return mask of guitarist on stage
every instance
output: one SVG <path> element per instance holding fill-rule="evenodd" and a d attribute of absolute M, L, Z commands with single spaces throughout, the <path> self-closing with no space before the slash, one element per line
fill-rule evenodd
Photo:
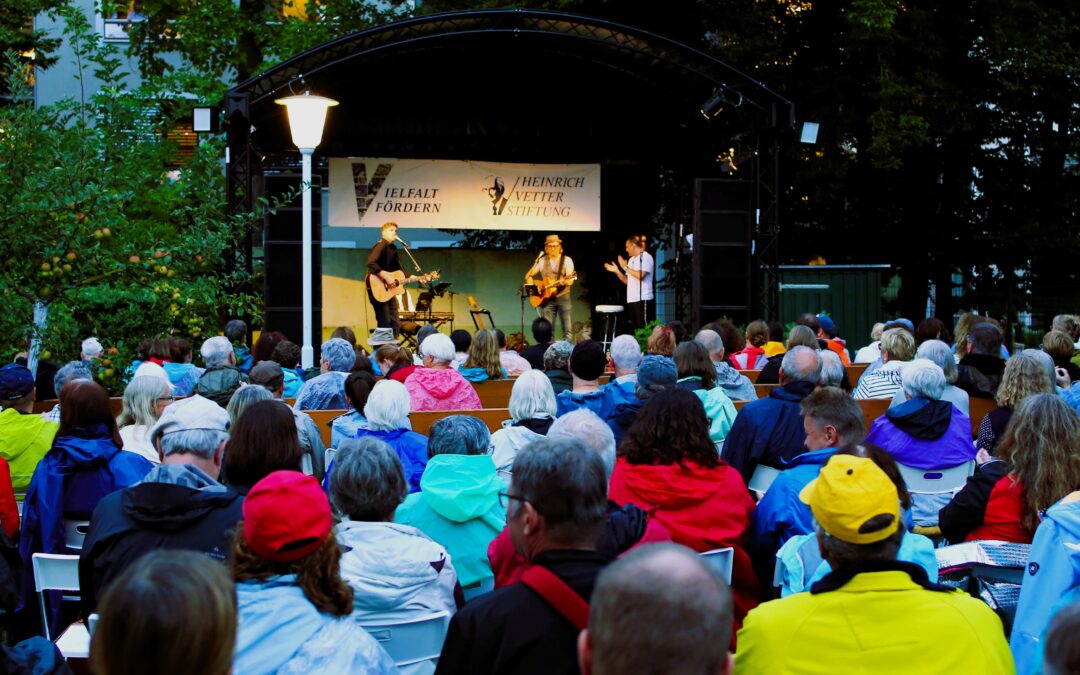
<path fill-rule="evenodd" d="M 380 241 L 372 248 L 367 260 L 368 276 L 377 276 L 388 284 L 398 283 L 390 273 L 403 270 L 398 258 L 398 250 L 394 243 L 397 239 L 398 225 L 392 221 L 382 224 Z M 396 297 L 382 303 L 373 296 L 371 289 L 372 282 L 369 277 L 367 285 L 368 297 L 374 310 L 377 327 L 392 327 L 394 336 L 398 337 L 400 326 Z M 416 276 L 406 276 L 405 283 L 417 280 Z"/>
<path fill-rule="evenodd" d="M 571 341 L 572 316 L 571 289 L 575 273 L 572 259 L 563 253 L 561 238 L 553 234 L 546 237 L 544 252 L 540 254 L 532 267 L 525 275 L 527 284 L 536 284 L 543 292 L 553 296 L 537 307 L 537 312 L 554 325 L 556 312 L 559 316 L 565 339 Z"/>

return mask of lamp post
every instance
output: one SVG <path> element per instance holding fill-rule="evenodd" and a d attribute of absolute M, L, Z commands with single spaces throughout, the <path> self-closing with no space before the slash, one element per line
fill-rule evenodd
<path fill-rule="evenodd" d="M 312 284 L 312 217 L 311 184 L 312 178 L 311 157 L 321 140 L 328 108 L 337 105 L 338 101 L 324 97 L 312 95 L 309 90 L 302 94 L 276 99 L 276 104 L 286 106 L 292 140 L 299 150 L 302 158 L 302 284 L 303 340 L 301 351 L 301 366 L 306 370 L 313 367 L 312 323 L 313 319 Z"/>

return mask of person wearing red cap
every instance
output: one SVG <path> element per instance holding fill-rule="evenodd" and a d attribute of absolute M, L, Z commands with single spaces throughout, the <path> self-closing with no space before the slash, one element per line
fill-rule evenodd
<path fill-rule="evenodd" d="M 315 478 L 293 471 L 275 471 L 254 485 L 243 502 L 243 517 L 234 541 L 232 572 L 237 585 L 239 625 L 232 671 L 249 675 L 280 672 L 333 673 L 398 673 L 395 663 L 369 634 L 352 620 L 353 591 L 340 577 L 341 550 L 332 532 L 330 504 Z"/>

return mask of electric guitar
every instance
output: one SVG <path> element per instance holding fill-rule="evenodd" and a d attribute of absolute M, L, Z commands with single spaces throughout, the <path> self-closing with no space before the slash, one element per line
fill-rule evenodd
<path fill-rule="evenodd" d="M 386 283 L 379 275 L 368 274 L 366 280 L 373 297 L 380 302 L 388 302 L 405 291 L 405 284 L 407 276 L 403 271 L 399 270 L 389 273 L 393 280 L 390 284 Z M 441 278 L 438 270 L 416 278 L 419 283 L 425 283 Z"/>
<path fill-rule="evenodd" d="M 551 299 L 555 297 L 563 286 L 576 280 L 578 274 L 575 272 L 568 275 L 548 281 L 540 280 L 535 284 L 538 291 L 538 295 L 529 297 L 530 303 L 534 308 L 546 305 Z"/>

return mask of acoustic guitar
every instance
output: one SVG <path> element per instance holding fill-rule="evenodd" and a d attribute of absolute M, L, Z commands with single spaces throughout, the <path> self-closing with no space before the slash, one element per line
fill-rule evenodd
<path fill-rule="evenodd" d="M 403 271 L 398 270 L 390 273 L 393 280 L 389 285 L 379 275 L 369 274 L 366 280 L 373 297 L 380 302 L 388 302 L 405 291 L 405 283 L 407 276 Z M 425 283 L 441 278 L 438 270 L 416 278 L 419 283 Z"/>
<path fill-rule="evenodd" d="M 541 280 L 535 284 L 538 291 L 537 295 L 528 297 L 533 308 L 545 306 L 551 299 L 555 297 L 563 286 L 577 279 L 577 273 L 575 272 L 568 275 L 548 281 Z"/>

